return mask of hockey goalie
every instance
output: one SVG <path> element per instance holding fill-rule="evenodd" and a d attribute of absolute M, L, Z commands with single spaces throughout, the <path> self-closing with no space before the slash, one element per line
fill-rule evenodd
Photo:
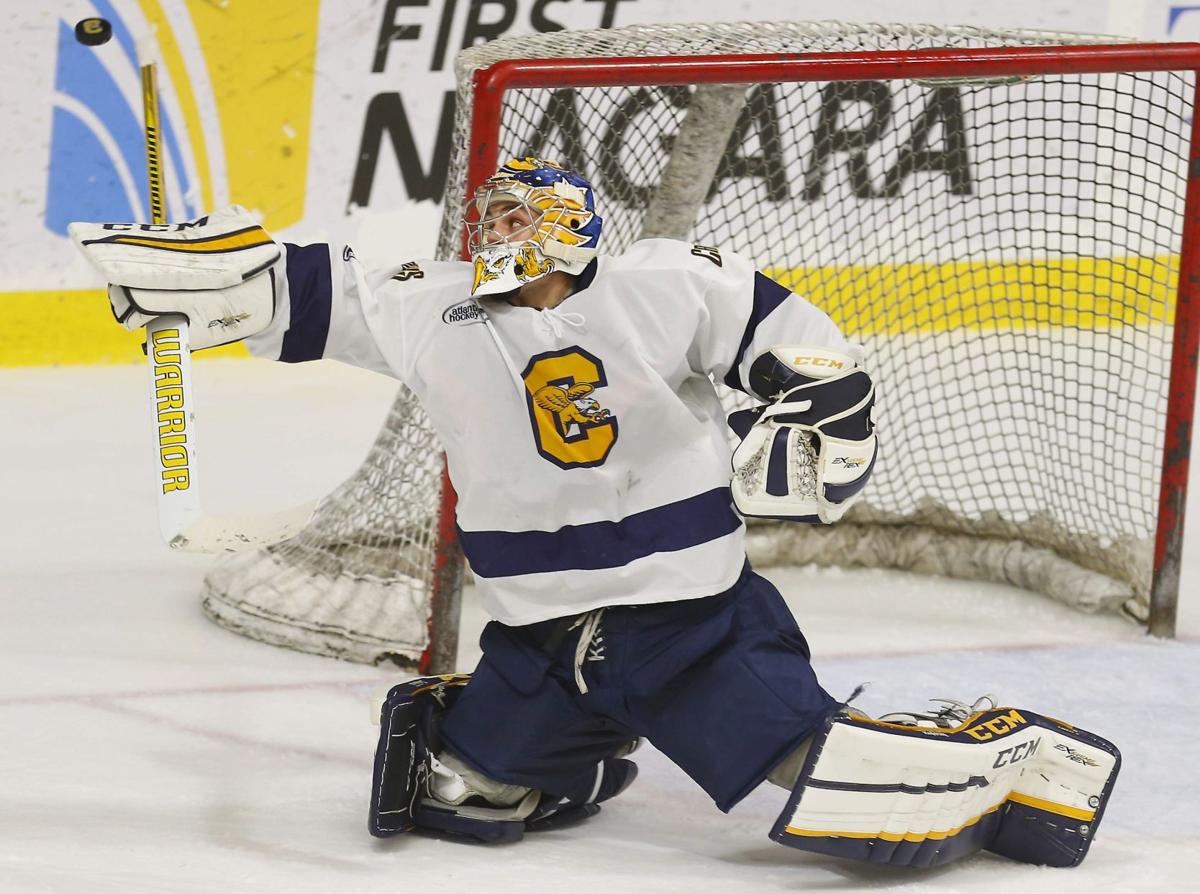
<path fill-rule="evenodd" d="M 369 832 L 383 837 L 416 830 L 480 841 L 514 841 L 528 831 L 587 819 L 635 780 L 631 752 L 643 737 L 678 765 L 726 812 L 765 780 L 782 788 L 772 839 L 797 848 L 890 865 L 939 866 L 983 849 L 1029 863 L 1072 867 L 1086 857 L 1120 765 L 1116 748 L 1096 736 L 1040 713 L 987 700 L 871 719 L 824 691 L 813 671 L 807 642 L 779 593 L 744 558 L 744 517 L 783 518 L 799 524 L 836 524 L 867 487 L 880 449 L 871 416 L 876 392 L 869 361 L 822 312 L 730 251 L 663 239 L 643 240 L 619 256 L 601 254 L 603 221 L 588 180 L 547 159 L 515 158 L 482 184 L 465 206 L 470 262 L 396 260 L 395 266 L 369 274 L 345 245 L 280 246 L 281 257 L 265 267 L 225 237 L 257 226 L 243 210 L 231 209 L 184 228 L 126 237 L 105 225 L 73 225 L 73 236 L 108 276 L 114 312 L 131 329 L 164 312 L 187 314 L 199 344 L 244 338 L 253 352 L 290 363 L 331 357 L 397 377 L 417 394 L 438 431 L 458 498 L 457 525 L 489 622 L 482 635 L 483 658 L 472 674 L 415 679 L 394 687 L 383 706 L 369 810 Z M 745 392 L 760 404 L 729 419 L 741 442 L 732 452 L 714 380 Z"/>

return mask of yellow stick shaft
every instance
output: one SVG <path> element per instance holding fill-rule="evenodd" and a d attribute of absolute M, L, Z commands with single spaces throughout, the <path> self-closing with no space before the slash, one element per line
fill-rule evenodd
<path fill-rule="evenodd" d="M 148 174 L 150 217 L 152 224 L 166 224 L 164 197 L 163 169 L 161 161 L 161 137 L 158 106 L 158 98 L 156 64 L 152 61 L 141 66 L 141 76 L 144 114 L 145 146 Z"/>

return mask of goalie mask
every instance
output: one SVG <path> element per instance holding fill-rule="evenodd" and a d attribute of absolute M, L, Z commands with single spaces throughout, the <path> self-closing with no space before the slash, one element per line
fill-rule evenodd
<path fill-rule="evenodd" d="M 589 181 L 551 161 L 528 157 L 510 160 L 482 184 L 467 203 L 464 215 L 468 250 L 474 266 L 473 296 L 506 293 L 557 271 L 578 275 L 596 255 L 603 219 L 595 212 L 594 193 Z"/>

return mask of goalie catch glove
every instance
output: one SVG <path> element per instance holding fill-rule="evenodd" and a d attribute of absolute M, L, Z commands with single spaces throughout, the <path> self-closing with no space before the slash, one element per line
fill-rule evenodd
<path fill-rule="evenodd" d="M 834 522 L 858 499 L 871 473 L 878 449 L 871 414 L 874 398 L 874 383 L 853 357 L 840 352 L 802 345 L 779 345 L 760 355 L 752 365 L 748 381 L 753 391 L 773 404 L 730 414 L 729 423 L 742 440 L 733 455 L 732 495 L 736 506 L 743 516 L 777 518 L 805 522 Z"/>
<path fill-rule="evenodd" d="M 193 221 L 161 225 L 118 223 L 71 223 L 68 233 L 109 284 L 108 293 L 115 319 L 132 332 L 159 315 L 186 315 L 190 325 L 190 348 L 197 350 L 244 339 L 263 330 L 273 318 L 275 287 L 273 268 L 282 255 L 280 247 L 243 207 L 231 206 Z"/>

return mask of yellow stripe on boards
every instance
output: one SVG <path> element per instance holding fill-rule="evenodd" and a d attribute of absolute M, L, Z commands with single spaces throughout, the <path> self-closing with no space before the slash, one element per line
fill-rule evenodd
<path fill-rule="evenodd" d="M 1100 258 L 1082 257 L 1034 261 L 979 261 L 950 263 L 808 268 L 765 268 L 765 273 L 822 308 L 850 336 L 889 335 L 960 330 L 1011 330 L 1050 326 L 1102 331 L 1125 325 L 1144 327 L 1154 323 L 1173 324 L 1178 275 L 1178 256 L 1157 257 Z"/>
<path fill-rule="evenodd" d="M 141 347 L 145 337 L 141 332 L 131 333 L 115 322 L 105 293 L 101 290 L 62 290 L 54 291 L 0 293 L 0 367 L 135 363 L 146 363 Z M 248 357 L 249 353 L 240 343 L 198 352 L 193 358 Z"/>
<path fill-rule="evenodd" d="M 1081 330 L 1104 331 L 1127 325 L 1142 328 L 1173 323 L 1178 258 L 1079 259 L 1039 262 L 977 262 L 957 264 L 878 267 L 769 269 L 764 271 L 820 306 L 853 337 L 963 330 L 988 331 L 1042 327 L 1073 327 Z M 114 323 L 101 291 L 56 291 L 0 293 L 0 365 L 78 364 L 133 361 L 141 356 L 128 348 L 135 340 Z M 248 356 L 242 347 L 200 352 L 198 358 L 227 355 Z M 66 310 L 85 294 L 93 299 L 85 311 Z"/>
<path fill-rule="evenodd" d="M 300 221 L 304 215 L 318 27 L 319 0 L 291 0 L 287 3 L 271 2 L 214 3 L 209 0 L 187 0 L 186 4 L 206 62 L 221 127 L 230 200 L 262 213 L 267 230 L 277 230 Z"/>

